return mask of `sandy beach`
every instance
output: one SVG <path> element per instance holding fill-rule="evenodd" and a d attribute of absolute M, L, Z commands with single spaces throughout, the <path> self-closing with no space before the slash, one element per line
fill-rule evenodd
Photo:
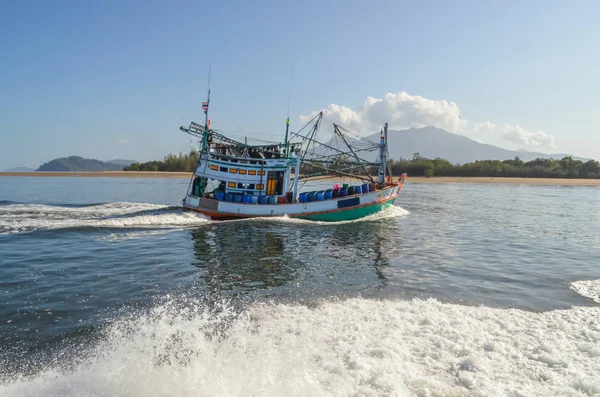
<path fill-rule="evenodd" d="M 600 186 L 600 179 L 575 179 L 541 178 L 513 178 L 491 177 L 433 177 L 429 178 L 421 177 L 413 177 L 409 176 L 406 182 L 409 183 L 482 183 L 505 184 L 557 185 L 586 186 Z M 175 172 L 115 171 L 107 171 L 103 172 L 0 172 L 0 177 L 106 177 L 129 178 L 190 178 L 192 173 L 186 172 Z"/>

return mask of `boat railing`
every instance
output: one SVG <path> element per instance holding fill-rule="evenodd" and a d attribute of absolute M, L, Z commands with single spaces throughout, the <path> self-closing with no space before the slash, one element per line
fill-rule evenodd
<path fill-rule="evenodd" d="M 226 192 L 217 189 L 211 194 L 203 197 L 207 199 L 245 204 L 284 204 L 303 203 L 317 201 L 323 201 L 342 198 L 350 198 L 380 190 L 374 182 L 370 184 L 351 185 L 345 184 L 342 186 L 336 185 L 331 189 L 325 189 L 307 192 L 300 192 L 295 201 L 290 192 L 283 195 L 260 195 L 237 192 Z M 398 184 L 389 184 L 385 187 L 392 187 Z"/>

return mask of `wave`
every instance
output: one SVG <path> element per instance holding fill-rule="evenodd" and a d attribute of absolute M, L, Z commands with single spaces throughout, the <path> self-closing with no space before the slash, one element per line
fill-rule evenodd
<path fill-rule="evenodd" d="M 53 366 L 36 375 L 24 376 L 16 374 L 0 388 L 0 395 L 21 396 L 57 395 L 139 395 L 152 396 L 185 395 L 227 396 L 236 395 L 286 396 L 361 395 L 479 396 L 484 395 L 588 396 L 600 393 L 600 307 L 584 307 L 540 313 L 442 303 L 435 300 L 390 301 L 355 298 L 347 300 L 330 300 L 308 306 L 293 304 L 256 303 L 239 312 L 226 303 L 210 309 L 196 298 L 169 298 L 145 312 L 132 314 L 117 320 L 106 327 L 98 343 L 74 357 L 58 356 L 76 363 L 69 371 Z"/>
<path fill-rule="evenodd" d="M 16 233 L 40 230 L 78 228 L 116 228 L 139 227 L 167 227 L 190 226 L 201 224 L 207 222 L 208 218 L 198 214 L 185 211 L 180 207 L 141 203 L 116 202 L 81 206 L 57 206 L 38 204 L 13 204 L 0 206 L 0 233 Z"/>
<path fill-rule="evenodd" d="M 13 203 L 0 206 L 0 234 L 18 233 L 42 230 L 81 228 L 177 227 L 195 226 L 210 221 L 210 218 L 197 213 L 185 211 L 180 207 L 141 203 L 117 202 L 109 203 L 78 205 L 62 205 L 58 206 L 42 204 L 33 204 Z M 322 222 L 296 219 L 285 216 L 235 220 L 226 222 L 281 222 L 312 225 L 335 225 L 358 222 L 369 222 L 407 216 L 410 212 L 398 206 L 391 206 L 380 212 L 357 220 L 334 222 Z"/>
<path fill-rule="evenodd" d="M 585 297 L 589 298 L 598 303 L 600 303 L 600 279 L 596 280 L 586 280 L 578 281 L 571 283 L 570 289 L 576 292 Z"/>

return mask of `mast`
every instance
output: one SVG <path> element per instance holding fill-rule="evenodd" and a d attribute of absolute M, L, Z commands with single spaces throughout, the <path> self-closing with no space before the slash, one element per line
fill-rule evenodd
<path fill-rule="evenodd" d="M 380 156 L 379 154 L 380 161 L 378 173 L 378 185 L 383 186 L 385 182 L 386 164 L 387 163 L 386 156 L 386 148 L 387 122 L 385 125 L 385 133 L 383 128 L 381 131 L 380 142 L 379 148 Z"/>
<path fill-rule="evenodd" d="M 205 114 L 204 132 L 202 136 L 202 144 L 200 156 L 200 164 L 203 158 L 206 163 L 208 160 L 208 145 L 209 123 L 208 114 L 210 99 L 210 86 L 211 68 L 211 64 L 209 64 L 208 87 L 207 101 L 202 103 L 202 107 Z M 203 177 L 204 178 L 200 178 L 199 185 L 199 195 L 204 195 L 206 189 L 207 183 L 207 179 Z"/>
<path fill-rule="evenodd" d="M 284 156 L 287 158 L 289 154 L 289 143 L 288 138 L 289 126 L 290 122 L 289 119 L 289 115 L 286 121 L 286 129 L 284 145 Z"/>
<path fill-rule="evenodd" d="M 203 135 L 201 152 L 205 154 L 208 150 L 208 114 L 210 99 L 210 85 L 211 69 L 211 65 L 209 65 L 208 88 L 207 101 L 202 103 L 202 107 L 205 114 L 204 134 Z"/>
<path fill-rule="evenodd" d="M 297 149 L 296 156 L 296 160 L 295 173 L 293 187 L 293 192 L 292 201 L 293 203 L 297 202 L 296 199 L 298 192 L 298 184 L 300 175 L 301 157 L 301 151 Z"/>
<path fill-rule="evenodd" d="M 389 148 L 388 141 L 388 124 L 386 121 L 385 126 L 385 141 L 386 161 L 384 165 L 384 166 L 387 170 L 387 174 L 389 177 L 391 182 L 393 182 L 392 168 L 390 164 Z"/>

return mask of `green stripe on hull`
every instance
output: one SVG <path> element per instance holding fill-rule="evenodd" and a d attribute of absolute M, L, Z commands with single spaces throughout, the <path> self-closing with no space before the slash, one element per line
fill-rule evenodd
<path fill-rule="evenodd" d="M 310 215 L 300 216 L 297 218 L 315 221 L 322 221 L 331 222 L 353 220 L 377 213 L 392 205 L 395 200 L 395 198 L 385 202 L 356 208 L 350 208 L 340 211 Z"/>

